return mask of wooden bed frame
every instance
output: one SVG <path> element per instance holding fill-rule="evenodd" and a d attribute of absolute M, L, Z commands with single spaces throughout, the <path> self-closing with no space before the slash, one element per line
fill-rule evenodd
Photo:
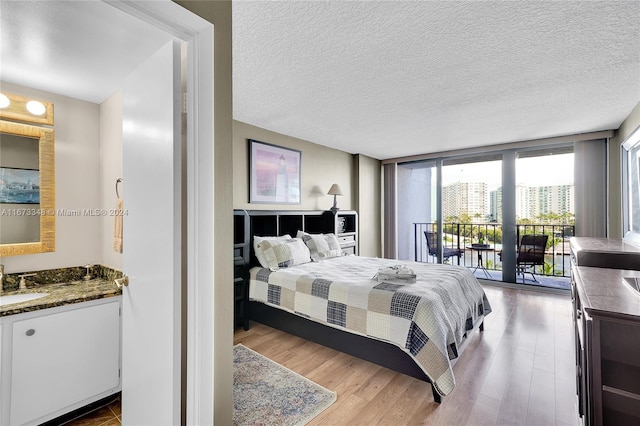
<path fill-rule="evenodd" d="M 285 311 L 256 301 L 250 301 L 248 309 L 248 319 L 255 321 L 285 332 L 371 362 L 429 383 L 432 382 L 411 357 L 401 349 L 393 344 L 344 331 Z M 255 228 L 264 231 L 264 223 L 254 227 L 253 221 L 257 216 L 261 222 L 267 214 L 263 211 L 248 211 L 247 216 L 250 222 L 248 227 L 250 231 L 246 241 L 251 254 L 248 267 L 259 266 L 253 251 L 253 237 Z M 285 215 L 289 217 L 296 214 L 305 215 L 317 213 L 325 216 L 327 212 L 313 212 L 269 211 L 268 216 L 274 216 Z M 268 234 L 262 233 L 257 235 L 265 236 L 290 234 L 294 237 L 297 230 L 278 229 L 278 233 Z M 431 383 L 434 402 L 441 403 L 442 397 Z M 305 230 L 313 233 L 322 232 L 326 233 L 335 231 L 329 228 L 321 230 Z M 483 319 L 477 326 L 481 332 L 484 328 Z M 248 301 L 248 285 L 247 296 Z"/>

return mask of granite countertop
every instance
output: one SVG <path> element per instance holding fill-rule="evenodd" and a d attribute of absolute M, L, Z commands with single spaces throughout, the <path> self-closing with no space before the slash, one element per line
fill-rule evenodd
<path fill-rule="evenodd" d="M 39 285 L 30 287 L 24 290 L 8 291 L 0 293 L 0 296 L 6 296 L 18 294 L 41 293 L 47 293 L 50 295 L 33 300 L 8 305 L 0 306 L 0 317 L 28 312 L 65 305 L 77 303 L 120 295 L 123 292 L 111 281 L 99 278 L 83 281 L 73 281 L 66 283 Z"/>
<path fill-rule="evenodd" d="M 611 253 L 615 254 L 624 253 L 640 254 L 640 247 L 634 245 L 627 242 L 622 239 L 591 237 L 570 237 L 570 245 L 574 251 L 584 251 L 602 253 Z"/>
<path fill-rule="evenodd" d="M 624 282 L 624 278 L 633 278 L 640 279 L 640 272 L 636 271 L 579 266 L 574 269 L 577 273 L 576 280 L 577 289 L 583 306 L 589 313 L 626 319 L 640 320 L 640 293 L 634 290 Z"/>

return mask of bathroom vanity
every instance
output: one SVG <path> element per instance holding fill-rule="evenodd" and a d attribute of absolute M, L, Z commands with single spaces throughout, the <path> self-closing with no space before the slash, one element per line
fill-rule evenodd
<path fill-rule="evenodd" d="M 0 306 L 0 393 L 1 397 L 0 425 L 35 425 L 52 419 L 118 392 L 121 387 L 120 369 L 121 347 L 121 297 L 115 285 L 105 280 L 95 279 L 76 283 L 47 285 L 39 288 L 37 292 L 47 292 L 46 296 L 24 302 Z"/>

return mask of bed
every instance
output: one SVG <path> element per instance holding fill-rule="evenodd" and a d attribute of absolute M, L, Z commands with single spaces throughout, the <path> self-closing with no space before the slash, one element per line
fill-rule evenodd
<path fill-rule="evenodd" d="M 251 319 L 431 383 L 434 400 L 439 402 L 455 388 L 452 363 L 459 355 L 462 344 L 468 333 L 477 328 L 482 330 L 484 316 L 491 312 L 491 307 L 479 283 L 467 268 L 458 266 L 431 264 L 365 257 L 336 255 L 307 262 L 297 262 L 278 268 L 264 268 L 254 261 L 249 273 L 249 315 Z M 375 276 L 379 270 L 398 265 L 408 267 L 416 276 L 415 283 L 399 283 L 387 280 L 380 282 Z"/>

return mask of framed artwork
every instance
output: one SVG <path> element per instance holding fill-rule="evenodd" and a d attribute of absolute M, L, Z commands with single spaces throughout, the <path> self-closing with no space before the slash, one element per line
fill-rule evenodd
<path fill-rule="evenodd" d="M 287 204 L 300 204 L 301 200 L 300 192 L 301 178 L 301 152 L 299 151 L 249 139 L 249 143 L 250 203 Z"/>
<path fill-rule="evenodd" d="M 39 170 L 0 167 L 0 203 L 13 204 L 40 204 L 40 181 Z"/>

